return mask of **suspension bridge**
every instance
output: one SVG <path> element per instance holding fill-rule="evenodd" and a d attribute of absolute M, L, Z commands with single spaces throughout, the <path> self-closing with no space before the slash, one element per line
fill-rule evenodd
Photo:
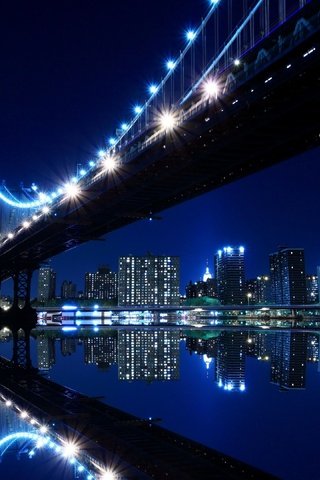
<path fill-rule="evenodd" d="M 54 191 L 45 193 L 33 185 L 29 197 L 24 201 L 19 200 L 6 189 L 0 189 L 0 200 L 15 209 L 30 211 L 30 215 L 0 238 L 0 281 L 12 277 L 14 281 L 13 309 L 20 314 L 19 302 L 24 302 L 26 311 L 30 311 L 30 285 L 32 273 L 45 260 L 88 241 L 98 239 L 109 232 L 144 218 L 152 218 L 165 209 L 319 145 L 320 141 L 318 114 L 320 107 L 319 68 L 319 52 L 320 6 L 317 0 L 244 0 L 238 3 L 227 0 L 211 0 L 207 12 L 197 29 L 186 31 L 186 42 L 179 55 L 166 61 L 167 73 L 159 83 L 150 85 L 149 97 L 143 105 L 135 105 L 134 118 L 118 127 L 105 148 L 72 178 L 68 179 Z M 1 312 L 0 322 L 8 323 L 8 316 Z M 34 315 L 30 314 L 30 325 L 34 325 Z"/>

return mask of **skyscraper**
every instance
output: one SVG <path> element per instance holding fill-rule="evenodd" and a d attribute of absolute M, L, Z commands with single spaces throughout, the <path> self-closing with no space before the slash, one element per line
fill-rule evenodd
<path fill-rule="evenodd" d="M 47 264 L 39 268 L 38 287 L 38 301 L 43 303 L 54 298 L 55 298 L 56 282 L 56 272 Z"/>
<path fill-rule="evenodd" d="M 244 252 L 244 247 L 240 246 L 241 247 L 225 247 L 215 255 L 215 275 L 217 282 L 218 297 L 222 304 L 228 305 L 229 304 L 238 304 L 236 305 L 244 304 L 245 300 L 245 275 Z"/>
<path fill-rule="evenodd" d="M 119 306 L 174 305 L 178 305 L 180 296 L 179 290 L 180 270 L 180 261 L 179 257 L 171 256 L 160 256 L 149 255 L 145 256 L 136 256 L 120 257 L 119 262 L 119 275 L 118 302 Z"/>
<path fill-rule="evenodd" d="M 117 296 L 117 273 L 111 272 L 109 268 L 105 266 L 101 266 L 96 273 L 85 273 L 85 299 L 105 300 L 110 301 L 116 300 Z"/>
<path fill-rule="evenodd" d="M 270 263 L 271 297 L 272 303 L 280 305 L 289 305 L 306 304 L 306 287 L 305 272 L 304 249 L 298 248 L 280 248 L 278 251 L 269 255 Z"/>

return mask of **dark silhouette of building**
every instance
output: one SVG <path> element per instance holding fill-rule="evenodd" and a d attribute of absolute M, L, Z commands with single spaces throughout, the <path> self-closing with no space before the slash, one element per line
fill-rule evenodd
<path fill-rule="evenodd" d="M 228 305 L 231 304 L 235 304 L 239 305 L 245 303 L 245 274 L 244 251 L 244 247 L 240 246 L 241 247 L 225 247 L 215 255 L 215 276 L 217 284 L 218 297 L 222 304 Z"/>
<path fill-rule="evenodd" d="M 117 298 L 117 291 L 118 285 L 117 274 L 113 272 L 106 266 L 101 266 L 96 273 L 85 273 L 85 292 L 84 294 L 86 299 L 98 300 L 115 301 Z"/>
<path fill-rule="evenodd" d="M 306 289 L 304 251 L 304 249 L 298 248 L 279 248 L 278 251 L 269 255 L 270 263 L 271 293 L 271 302 L 277 305 L 289 305 L 306 304 Z"/>

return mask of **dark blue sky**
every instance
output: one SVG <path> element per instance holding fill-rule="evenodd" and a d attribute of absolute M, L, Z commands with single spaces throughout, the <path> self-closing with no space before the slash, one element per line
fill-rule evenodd
<path fill-rule="evenodd" d="M 203 0 L 187 0 L 183 3 L 164 0 L 160 3 L 134 2 L 63 1 L 53 2 L 9 2 L 3 7 L 0 22 L 1 63 L 0 84 L 0 142 L 1 176 L 10 185 L 35 182 L 41 186 L 49 188 L 64 181 L 69 173 L 74 173 L 77 163 L 87 163 L 105 143 L 106 137 L 111 136 L 120 123 L 130 119 L 132 106 L 147 99 L 147 84 L 152 81 L 158 82 L 164 74 L 164 61 L 170 56 L 175 56 L 185 44 L 184 31 L 188 28 L 197 26 L 208 9 L 208 2 Z M 161 221 L 143 221 L 120 230 L 108 236 L 104 242 L 91 243 L 54 259 L 53 264 L 58 273 L 58 285 L 65 279 L 74 280 L 82 290 L 84 271 L 95 271 L 99 264 L 108 264 L 116 270 L 119 255 L 153 253 L 181 256 L 181 292 L 189 279 L 198 280 L 203 273 L 207 258 L 210 265 L 217 249 L 225 245 L 245 245 L 247 254 L 247 276 L 251 277 L 268 271 L 268 256 L 279 244 L 305 248 L 307 271 L 313 274 L 320 263 L 318 213 L 318 180 L 320 171 L 319 150 L 315 150 L 164 212 Z"/>

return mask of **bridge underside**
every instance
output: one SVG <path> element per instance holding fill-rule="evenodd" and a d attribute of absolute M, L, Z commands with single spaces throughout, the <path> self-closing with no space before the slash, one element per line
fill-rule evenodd
<path fill-rule="evenodd" d="M 305 41 L 295 46 L 285 55 L 280 56 L 260 69 L 258 73 L 203 109 L 174 131 L 142 151 L 126 163 L 122 163 L 111 175 L 103 176 L 89 186 L 82 189 L 81 198 L 57 205 L 47 218 L 41 220 L 27 231 L 20 234 L 11 247 L 3 248 L 0 257 L 1 267 L 0 280 L 9 277 L 16 268 L 36 268 L 44 260 L 87 241 L 97 239 L 106 234 L 140 219 L 147 218 L 175 205 L 320 145 L 320 129 L 319 114 L 320 108 L 319 35 L 318 31 Z M 305 55 L 309 50 L 314 49 L 309 55 Z M 277 41 L 271 37 L 270 42 Z"/>

